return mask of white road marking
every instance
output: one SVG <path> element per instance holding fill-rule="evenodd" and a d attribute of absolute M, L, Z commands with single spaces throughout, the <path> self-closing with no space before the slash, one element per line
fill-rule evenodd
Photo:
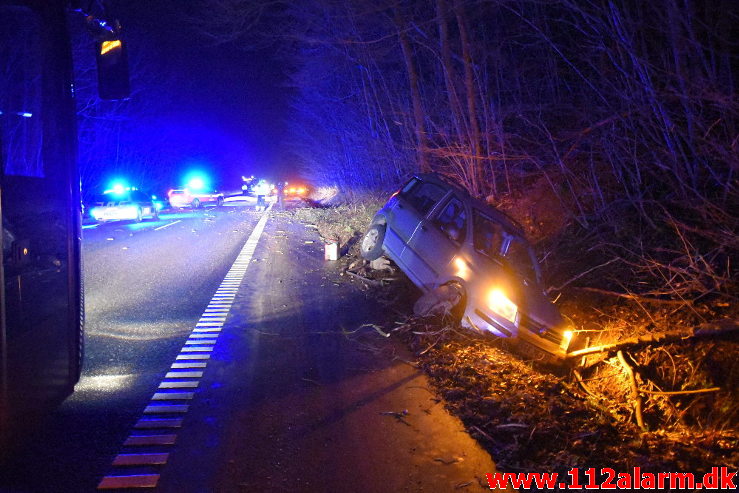
<path fill-rule="evenodd" d="M 164 445 L 174 445 L 176 441 L 177 435 L 173 434 L 168 434 L 164 435 L 133 435 L 128 437 L 123 446 L 141 446 Z"/>
<path fill-rule="evenodd" d="M 177 220 L 172 222 L 156 228 L 154 228 L 155 232 L 157 230 L 160 230 L 166 228 L 175 224 L 181 222 L 181 220 Z"/>
<path fill-rule="evenodd" d="M 147 454 L 119 454 L 114 460 L 112 465 L 117 466 L 151 465 L 159 465 L 167 463 L 169 453 L 149 453 Z"/>
<path fill-rule="evenodd" d="M 191 400 L 194 396 L 194 392 L 159 392 L 152 395 L 152 400 Z"/>
<path fill-rule="evenodd" d="M 171 366 L 172 370 L 181 369 L 205 368 L 207 363 L 199 360 L 208 360 L 212 351 L 245 275 L 272 208 L 271 203 L 259 220 L 221 284 L 214 294 L 204 312 Z M 155 418 L 159 415 L 186 414 L 190 406 L 183 404 L 166 404 L 167 401 L 185 401 L 194 399 L 195 392 L 162 391 L 153 394 L 151 401 L 156 403 L 148 405 L 143 412 L 146 418 L 142 418 L 134 425 L 134 429 L 144 429 L 148 430 L 182 428 L 183 418 Z M 97 489 L 156 488 L 160 474 L 146 475 L 111 475 L 103 477 L 98 485 Z M 204 371 L 169 371 L 159 385 L 159 389 L 194 389 L 198 387 Z M 135 466 L 163 466 L 167 461 L 170 453 L 146 453 L 144 454 L 120 454 L 114 459 L 112 466 L 122 467 Z M 131 436 L 124 442 L 124 446 L 158 446 L 173 445 L 177 435 L 175 434 Z M 160 230 L 182 221 L 178 220 L 154 229 Z M 195 380 L 175 380 L 180 378 L 189 378 Z"/>
<path fill-rule="evenodd" d="M 206 362 L 189 362 L 187 363 L 173 363 L 171 366 L 172 369 L 185 369 L 200 368 L 204 368 L 208 367 Z"/>
<path fill-rule="evenodd" d="M 159 389 L 171 389 L 192 388 L 197 388 L 199 385 L 199 381 L 164 381 L 159 384 Z"/>
<path fill-rule="evenodd" d="M 193 360 L 206 359 L 210 359 L 210 354 L 181 354 L 176 357 L 177 360 Z"/>
<path fill-rule="evenodd" d="M 164 378 L 168 379 L 171 378 L 199 378 L 203 376 L 203 371 L 173 371 L 166 374 Z"/>
<path fill-rule="evenodd" d="M 135 429 L 148 429 L 171 428 L 180 428 L 182 425 L 182 418 L 159 419 L 155 419 L 141 418 L 134 426 Z"/>
<path fill-rule="evenodd" d="M 160 477 L 160 474 L 151 474 L 147 475 L 138 475 L 116 476 L 105 476 L 99 484 L 97 488 L 102 490 L 109 489 L 138 488 L 155 488 Z"/>
<path fill-rule="evenodd" d="M 186 413 L 189 409 L 189 405 L 148 405 L 144 410 L 145 415 L 146 414 L 171 413 Z"/>

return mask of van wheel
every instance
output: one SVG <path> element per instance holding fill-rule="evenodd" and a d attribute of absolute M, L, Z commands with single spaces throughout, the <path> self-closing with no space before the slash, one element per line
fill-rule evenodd
<path fill-rule="evenodd" d="M 360 253 L 363 258 L 370 261 L 377 259 L 382 255 L 382 247 L 386 230 L 386 226 L 381 224 L 372 224 L 362 238 L 360 246 Z"/>
<path fill-rule="evenodd" d="M 421 317 L 444 316 L 451 316 L 454 321 L 461 320 L 464 310 L 464 290 L 457 282 L 450 282 L 423 294 L 415 303 L 413 309 L 414 314 Z"/>

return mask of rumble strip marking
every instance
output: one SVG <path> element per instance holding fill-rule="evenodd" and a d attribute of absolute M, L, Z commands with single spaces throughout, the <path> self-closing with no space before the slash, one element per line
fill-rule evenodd
<path fill-rule="evenodd" d="M 259 220 L 220 286 L 216 292 L 162 381 L 143 412 L 144 416 L 134 426 L 135 432 L 124 442 L 122 451 L 112 461 L 113 473 L 102 478 L 96 489 L 103 490 L 134 488 L 156 488 L 160 476 L 161 468 L 166 464 L 171 448 L 175 443 L 177 435 L 171 432 L 182 427 L 182 418 L 172 418 L 173 414 L 177 416 L 184 416 L 190 407 L 181 401 L 191 401 L 194 397 L 201 377 L 216 343 L 239 287 L 245 275 L 267 221 L 271 204 Z M 194 392 L 182 392 L 182 389 L 192 389 Z M 145 453 L 141 453 L 141 447 L 145 447 Z M 137 467 L 145 469 L 133 471 Z M 194 367 L 201 369 L 193 372 Z M 137 430 L 146 430 L 145 434 Z"/>

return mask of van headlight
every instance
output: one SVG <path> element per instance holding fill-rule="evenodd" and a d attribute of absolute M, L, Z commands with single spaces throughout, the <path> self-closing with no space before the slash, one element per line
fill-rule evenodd
<path fill-rule="evenodd" d="M 565 351 L 567 351 L 572 340 L 574 333 L 572 330 L 565 330 L 562 334 L 562 340 L 559 347 Z"/>
<path fill-rule="evenodd" d="M 497 314 L 515 324 L 517 313 L 517 305 L 510 300 L 501 290 L 497 289 L 490 292 L 488 296 L 488 308 Z"/>

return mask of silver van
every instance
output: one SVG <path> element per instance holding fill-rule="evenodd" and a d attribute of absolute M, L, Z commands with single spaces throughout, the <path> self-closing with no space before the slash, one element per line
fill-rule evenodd
<path fill-rule="evenodd" d="M 361 256 L 371 261 L 384 254 L 394 261 L 413 283 L 425 293 L 415 309 L 424 312 L 424 303 L 432 305 L 439 301 L 447 301 L 449 310 L 461 318 L 461 326 L 513 340 L 538 354 L 558 360 L 564 359 L 571 344 L 573 332 L 542 289 L 540 269 L 532 248 L 520 228 L 504 213 L 472 197 L 465 191 L 446 182 L 435 174 L 421 174 L 414 177 L 398 190 L 376 214 L 361 241 Z"/>

